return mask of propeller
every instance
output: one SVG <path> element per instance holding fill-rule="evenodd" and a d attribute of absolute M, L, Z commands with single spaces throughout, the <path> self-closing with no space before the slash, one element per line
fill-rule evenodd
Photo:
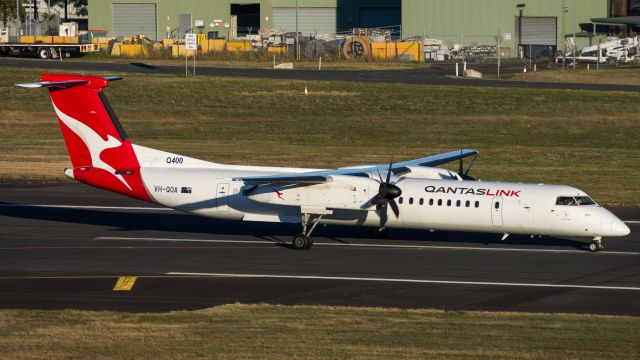
<path fill-rule="evenodd" d="M 376 211 L 380 218 L 380 227 L 384 228 L 388 220 L 388 209 L 389 205 L 397 219 L 399 215 L 399 208 L 394 198 L 401 196 L 402 192 L 400 188 L 394 184 L 402 180 L 402 178 L 391 184 L 391 176 L 393 164 L 391 160 L 387 173 L 386 179 L 383 180 L 378 168 L 379 182 L 380 184 L 378 193 L 373 198 L 369 200 L 369 204 L 376 207 Z"/>
<path fill-rule="evenodd" d="M 476 179 L 468 175 L 474 162 L 476 158 L 476 156 L 474 156 L 472 160 L 466 170 L 464 172 L 463 159 L 462 157 L 459 160 L 459 164 L 458 175 L 464 180 L 470 180 L 474 181 Z M 462 156 L 463 150 L 461 148 L 460 152 Z"/>

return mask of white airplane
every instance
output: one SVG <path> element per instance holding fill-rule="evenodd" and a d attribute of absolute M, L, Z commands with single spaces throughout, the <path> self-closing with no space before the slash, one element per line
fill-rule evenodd
<path fill-rule="evenodd" d="M 474 150 L 462 150 L 386 165 L 363 165 L 330 170 L 232 165 L 213 163 L 132 144 L 109 104 L 102 90 L 110 82 L 121 78 L 52 74 L 43 74 L 40 82 L 16 85 L 28 88 L 48 88 L 70 156 L 73 167 L 65 170 L 65 175 L 90 185 L 192 214 L 219 219 L 302 224 L 302 232 L 293 237 L 292 246 L 296 249 L 310 249 L 313 244 L 311 234 L 319 223 L 370 227 L 372 237 L 385 238 L 389 228 L 403 228 L 479 232 L 503 234 L 503 241 L 510 234 L 541 235 L 591 238 L 590 251 L 602 250 L 602 238 L 624 236 L 630 233 L 629 228 L 612 213 L 596 204 L 585 192 L 571 186 L 478 181 L 468 176 L 473 160 L 464 172 L 462 159 L 479 153 Z M 459 173 L 436 167 L 453 161 L 459 161 Z"/>

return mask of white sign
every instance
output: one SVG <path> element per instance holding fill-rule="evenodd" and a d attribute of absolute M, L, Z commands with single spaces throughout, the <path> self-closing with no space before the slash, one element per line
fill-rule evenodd
<path fill-rule="evenodd" d="M 197 34 L 193 33 L 188 33 L 186 34 L 185 35 L 185 40 L 186 50 L 197 50 Z"/>
<path fill-rule="evenodd" d="M 229 28 L 230 26 L 230 24 L 228 23 L 226 23 L 224 24 L 225 28 Z"/>
<path fill-rule="evenodd" d="M 195 26 L 198 27 L 203 27 L 204 25 L 204 21 L 202 20 L 195 20 L 194 23 Z"/>
<path fill-rule="evenodd" d="M 504 40 L 511 40 L 512 38 L 512 34 L 510 33 L 503 33 L 502 38 Z"/>

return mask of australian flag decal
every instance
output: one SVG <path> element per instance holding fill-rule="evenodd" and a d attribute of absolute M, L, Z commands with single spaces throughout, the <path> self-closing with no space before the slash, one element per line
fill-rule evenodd
<path fill-rule="evenodd" d="M 190 187 L 182 187 L 181 189 L 181 193 L 186 194 L 191 194 L 192 192 L 192 188 Z"/>

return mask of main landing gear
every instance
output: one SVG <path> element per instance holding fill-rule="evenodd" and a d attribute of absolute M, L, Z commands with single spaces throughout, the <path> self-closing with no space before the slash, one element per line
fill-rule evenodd
<path fill-rule="evenodd" d="M 297 250 L 306 250 L 310 249 L 313 245 L 313 239 L 311 238 L 311 234 L 317 225 L 324 215 L 322 214 L 318 215 L 312 219 L 310 214 L 306 213 L 302 215 L 302 233 L 298 234 L 293 237 L 292 244 L 293 248 Z M 308 229 L 308 225 L 311 225 L 310 229 Z"/>
<path fill-rule="evenodd" d="M 602 243 L 602 237 L 598 236 L 597 235 L 589 244 L 589 250 L 592 252 L 596 252 L 600 251 L 604 249 L 604 247 Z"/>

